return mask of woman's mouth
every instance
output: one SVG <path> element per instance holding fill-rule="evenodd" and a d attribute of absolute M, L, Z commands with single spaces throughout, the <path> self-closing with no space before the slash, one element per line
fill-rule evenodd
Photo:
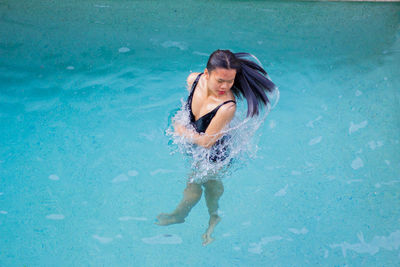
<path fill-rule="evenodd" d="M 218 91 L 218 94 L 221 95 L 225 94 L 225 91 Z"/>

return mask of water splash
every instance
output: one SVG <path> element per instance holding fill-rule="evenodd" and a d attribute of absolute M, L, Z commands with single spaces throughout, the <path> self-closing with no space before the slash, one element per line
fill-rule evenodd
<path fill-rule="evenodd" d="M 247 111 L 243 102 L 238 102 L 236 113 L 234 119 L 222 131 L 222 136 L 211 148 L 207 148 L 197 145 L 192 142 L 190 137 L 182 137 L 174 132 L 173 124 L 178 123 L 197 134 L 190 122 L 189 111 L 186 106 L 186 101 L 181 100 L 181 108 L 171 117 L 171 121 L 166 133 L 170 138 L 170 143 L 173 153 L 179 152 L 183 154 L 189 163 L 191 170 L 188 180 L 190 182 L 203 183 L 211 179 L 215 179 L 219 180 L 244 166 L 248 160 L 255 157 L 258 148 L 254 139 L 255 133 L 265 120 L 268 114 L 277 103 L 279 99 L 279 90 L 277 89 L 269 97 L 272 104 L 268 104 L 265 109 L 261 111 L 259 116 L 255 116 L 251 118 L 246 117 Z"/>

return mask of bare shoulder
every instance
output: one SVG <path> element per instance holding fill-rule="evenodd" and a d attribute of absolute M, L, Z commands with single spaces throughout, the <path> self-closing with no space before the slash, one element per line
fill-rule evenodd
<path fill-rule="evenodd" d="M 227 119 L 230 120 L 234 117 L 236 110 L 236 103 L 234 102 L 230 102 L 221 106 L 219 110 L 221 112 L 219 112 L 222 117 Z"/>
<path fill-rule="evenodd" d="M 226 125 L 230 123 L 230 122 L 234 117 L 236 109 L 236 104 L 232 102 L 230 102 L 221 106 L 218 110 L 214 118 L 212 119 L 210 124 L 206 131 L 206 134 L 212 135 L 218 133 L 220 133 Z"/>
<path fill-rule="evenodd" d="M 232 102 L 230 102 L 223 105 L 219 108 L 217 113 L 215 117 L 218 117 L 215 119 L 219 120 L 218 119 L 222 121 L 228 121 L 232 120 L 235 115 L 236 109 L 236 103 Z"/>
<path fill-rule="evenodd" d="M 190 91 L 192 85 L 196 78 L 200 73 L 198 72 L 192 72 L 194 73 L 190 73 L 187 78 L 187 89 Z"/>

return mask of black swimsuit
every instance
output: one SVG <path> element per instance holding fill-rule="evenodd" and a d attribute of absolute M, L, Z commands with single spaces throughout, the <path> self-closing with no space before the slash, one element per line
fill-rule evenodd
<path fill-rule="evenodd" d="M 192 111 L 192 100 L 194 91 L 200 78 L 200 76 L 204 73 L 200 73 L 197 77 L 192 86 L 190 94 L 187 101 L 187 107 L 189 111 L 190 115 L 190 119 L 191 123 L 195 129 L 199 133 L 205 133 L 206 130 L 214 117 L 221 106 L 230 102 L 237 103 L 233 100 L 229 100 L 224 102 L 208 113 L 204 115 L 197 120 L 195 120 L 195 117 Z M 209 158 L 213 162 L 225 160 L 228 156 L 229 152 L 227 148 L 224 144 L 230 139 L 230 135 L 224 135 L 221 139 L 217 140 L 217 141 L 211 148 L 211 152 Z"/>

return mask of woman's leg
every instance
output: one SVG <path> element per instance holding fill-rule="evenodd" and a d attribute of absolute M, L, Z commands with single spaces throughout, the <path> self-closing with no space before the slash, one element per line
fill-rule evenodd
<path fill-rule="evenodd" d="M 197 204 L 200 199 L 202 194 L 202 189 L 200 184 L 194 183 L 188 183 L 183 193 L 183 198 L 176 208 L 172 213 L 162 213 L 157 216 L 158 222 L 155 223 L 161 225 L 167 225 L 179 223 L 183 223 L 188 215 L 191 209 Z"/>
<path fill-rule="evenodd" d="M 204 184 L 205 190 L 205 197 L 208 210 L 210 217 L 209 221 L 209 225 L 206 231 L 203 235 L 203 244 L 204 246 L 210 243 L 214 240 L 211 236 L 213 232 L 215 227 L 221 219 L 218 215 L 218 206 L 219 208 L 218 202 L 224 191 L 224 188 L 222 182 L 217 180 L 209 180 Z"/>

